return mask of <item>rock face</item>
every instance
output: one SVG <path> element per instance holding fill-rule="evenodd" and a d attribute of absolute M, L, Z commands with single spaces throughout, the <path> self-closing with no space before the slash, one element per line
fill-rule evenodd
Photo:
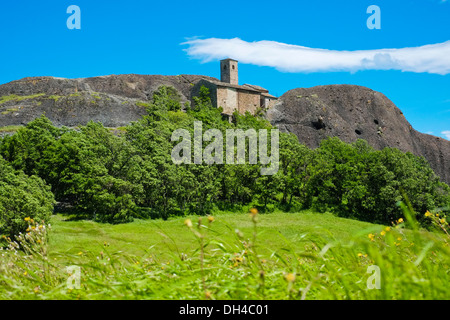
<path fill-rule="evenodd" d="M 57 126 L 65 125 L 71 127 L 85 124 L 90 120 L 102 122 L 105 127 L 120 127 L 137 120 L 146 113 L 145 107 L 151 100 L 154 91 L 162 85 L 174 86 L 180 94 L 182 103 L 191 100 L 191 88 L 202 79 L 216 79 L 202 76 L 190 75 L 171 76 L 151 75 L 135 75 L 116 75 L 76 79 L 69 79 L 49 77 L 40 77 L 26 78 L 8 83 L 0 86 L 0 127 L 21 125 L 27 123 L 44 114 Z"/>
<path fill-rule="evenodd" d="M 413 129 L 400 110 L 383 94 L 364 87 L 349 85 L 328 85 L 309 88 L 302 88 L 291 90 L 280 97 L 279 101 L 267 114 L 267 118 L 282 131 L 295 133 L 301 143 L 313 148 L 317 147 L 322 139 L 335 136 L 346 142 L 354 142 L 359 138 L 365 140 L 376 149 L 381 149 L 385 147 L 394 147 L 406 152 L 408 151 L 416 155 L 426 158 L 437 175 L 445 182 L 450 184 L 450 141 L 437 137 L 421 133 Z"/>

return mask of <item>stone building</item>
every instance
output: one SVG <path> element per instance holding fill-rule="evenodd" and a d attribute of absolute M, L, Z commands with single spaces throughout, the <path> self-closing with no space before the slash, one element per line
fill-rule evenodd
<path fill-rule="evenodd" d="M 242 85 L 238 85 L 238 61 L 231 59 L 220 60 L 221 76 L 221 81 L 202 79 L 196 84 L 193 90 L 194 97 L 199 91 L 202 86 L 204 86 L 209 89 L 211 96 L 211 100 L 214 107 L 223 107 L 223 114 L 230 116 L 236 110 L 243 115 L 247 111 L 254 115 L 260 108 L 264 110 L 273 106 L 278 98 L 272 95 L 265 89 L 259 86 L 246 84 Z"/>

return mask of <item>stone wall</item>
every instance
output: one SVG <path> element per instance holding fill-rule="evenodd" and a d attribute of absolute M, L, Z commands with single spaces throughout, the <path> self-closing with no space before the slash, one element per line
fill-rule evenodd
<path fill-rule="evenodd" d="M 245 91 L 239 91 L 238 95 L 238 99 L 239 113 L 244 115 L 246 111 L 250 112 L 251 114 L 255 114 L 256 110 L 260 107 L 260 94 L 255 92 Z"/>
<path fill-rule="evenodd" d="M 233 88 L 218 87 L 217 90 L 217 107 L 222 107 L 223 109 L 223 113 L 229 115 L 231 115 L 234 111 L 238 109 L 238 96 L 241 94 L 238 94 L 237 89 Z"/>
<path fill-rule="evenodd" d="M 278 99 L 274 98 L 266 97 L 265 96 L 261 96 L 261 107 L 262 105 L 265 109 L 269 109 L 271 108 L 277 103 Z"/>

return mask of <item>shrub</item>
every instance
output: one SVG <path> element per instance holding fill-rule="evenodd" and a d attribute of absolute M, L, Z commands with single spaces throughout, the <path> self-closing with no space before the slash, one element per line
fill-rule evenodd
<path fill-rule="evenodd" d="M 366 141 L 360 140 L 352 144 L 347 144 L 335 138 L 323 141 L 317 152 L 316 163 L 311 164 L 314 173 L 308 182 L 310 202 L 315 209 L 319 211 L 331 210 L 341 216 L 371 222 L 389 224 L 401 217 L 402 213 L 397 203 L 403 200 L 405 196 L 411 199 L 411 205 L 418 214 L 423 214 L 427 211 L 441 206 L 445 206 L 448 198 L 449 190 L 448 186 L 440 181 L 424 158 L 415 156 L 410 153 L 404 153 L 394 148 L 386 148 L 380 151 L 373 150 Z"/>
<path fill-rule="evenodd" d="M 26 230 L 29 220 L 33 219 L 40 222 L 47 222 L 53 211 L 54 199 L 49 186 L 45 185 L 42 179 L 36 176 L 29 177 L 20 171 L 15 171 L 0 155 L 0 234 L 6 235 L 10 237 L 14 237 Z"/>

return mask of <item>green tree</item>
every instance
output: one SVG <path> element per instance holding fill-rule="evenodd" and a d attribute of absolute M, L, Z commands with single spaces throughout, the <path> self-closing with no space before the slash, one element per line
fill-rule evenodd
<path fill-rule="evenodd" d="M 0 155 L 0 234 L 11 237 L 17 236 L 20 232 L 24 233 L 28 225 L 24 218 L 32 218 L 39 224 L 48 222 L 53 211 L 54 199 L 49 187 L 38 176 L 28 176 L 19 170 L 14 170 Z"/>

